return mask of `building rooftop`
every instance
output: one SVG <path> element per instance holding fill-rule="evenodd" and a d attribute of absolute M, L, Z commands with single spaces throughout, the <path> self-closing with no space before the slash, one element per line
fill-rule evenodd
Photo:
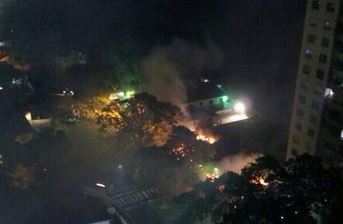
<path fill-rule="evenodd" d="M 221 89 L 220 86 L 217 85 L 213 83 L 209 82 L 203 83 L 205 82 L 199 82 L 198 84 L 190 86 L 187 87 L 187 90 L 188 102 L 194 102 L 209 99 L 219 97 L 225 95 L 224 90 Z"/>

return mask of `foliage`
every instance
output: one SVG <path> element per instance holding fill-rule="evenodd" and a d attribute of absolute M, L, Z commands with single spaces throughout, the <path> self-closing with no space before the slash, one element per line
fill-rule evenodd
<path fill-rule="evenodd" d="M 339 212 L 342 208 L 343 184 L 342 179 L 337 173 L 332 170 L 325 169 L 318 158 L 307 155 L 303 155 L 281 164 L 271 157 L 261 157 L 255 162 L 244 168 L 241 175 L 230 173 L 225 174 L 218 179 L 213 183 L 202 183 L 208 187 L 204 194 L 196 194 L 200 190 L 194 189 L 191 193 L 193 196 L 186 202 L 172 204 L 171 214 L 175 213 L 179 218 L 188 214 L 197 214 L 192 217 L 187 216 L 187 223 L 195 223 L 199 220 L 203 220 L 206 215 L 210 213 L 214 223 L 222 224 L 250 224 L 299 223 L 317 223 L 318 219 L 323 223 L 342 223 L 342 216 Z M 199 199 L 207 198 L 210 205 L 203 210 L 199 209 L 198 205 L 189 205 L 193 202 L 199 202 Z M 180 208 L 173 212 L 176 206 L 181 206 L 184 210 L 180 216 Z M 182 222 L 182 219 L 175 222 Z"/>
<path fill-rule="evenodd" d="M 182 114 L 179 108 L 169 103 L 160 102 L 154 97 L 145 93 L 137 94 L 127 100 L 117 101 L 110 101 L 104 97 L 99 97 L 93 98 L 86 103 L 80 102 L 69 108 L 69 112 L 72 116 L 94 122 L 98 124 L 102 133 L 108 137 L 114 137 L 118 146 L 125 147 L 130 147 L 137 148 L 146 145 L 163 145 L 169 137 L 173 127 L 182 116 Z M 63 110 L 62 110 L 61 114 L 65 114 Z"/>
<path fill-rule="evenodd" d="M 196 174 L 191 167 L 185 164 L 180 163 L 166 155 L 161 148 L 153 147 L 137 150 L 136 157 L 138 162 L 136 170 L 134 174 L 134 181 L 136 185 L 142 188 L 146 188 L 154 186 L 162 186 L 167 189 L 172 193 L 177 193 L 182 192 L 186 190 L 195 183 L 199 181 Z"/>
<path fill-rule="evenodd" d="M 195 134 L 188 129 L 181 126 L 179 126 L 174 129 L 165 145 L 162 150 L 167 154 L 173 158 L 177 159 L 181 162 L 196 165 L 206 163 L 212 161 L 215 155 L 215 150 L 213 145 L 208 143 L 204 141 L 200 141 L 197 139 Z"/>

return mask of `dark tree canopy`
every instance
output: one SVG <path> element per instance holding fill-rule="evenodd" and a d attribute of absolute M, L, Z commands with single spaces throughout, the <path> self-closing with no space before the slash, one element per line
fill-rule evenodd
<path fill-rule="evenodd" d="M 266 224 L 287 223 L 291 224 L 296 223 L 304 224 L 315 223 L 319 220 L 323 223 L 342 223 L 343 217 L 339 211 L 342 211 L 343 187 L 342 178 L 333 170 L 324 168 L 319 158 L 307 155 L 303 155 L 283 163 L 278 163 L 273 157 L 261 157 L 254 163 L 243 169 L 241 175 L 235 174 L 230 172 L 223 175 L 213 183 L 208 182 L 203 183 L 197 187 L 191 192 L 177 198 L 171 203 L 166 211 L 175 219 L 170 223 L 178 223 L 188 219 L 187 223 L 195 223 L 205 218 L 210 219 L 215 223 L 222 224 Z M 206 201 L 202 207 L 200 201 Z"/>

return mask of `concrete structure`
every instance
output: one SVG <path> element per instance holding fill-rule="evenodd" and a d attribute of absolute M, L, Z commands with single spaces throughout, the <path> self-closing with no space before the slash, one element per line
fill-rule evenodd
<path fill-rule="evenodd" d="M 188 95 L 188 102 L 182 105 L 178 105 L 182 111 L 187 111 L 186 113 L 188 116 L 186 120 L 178 123 L 191 129 L 195 129 L 195 127 L 208 126 L 206 127 L 214 126 L 218 126 L 240 121 L 250 118 L 246 115 L 247 109 L 244 103 L 238 100 L 235 100 L 228 96 L 226 91 L 219 85 L 215 85 L 210 83 L 209 79 L 202 78 L 197 88 L 189 88 L 187 95 Z"/>
<path fill-rule="evenodd" d="M 327 123 L 327 109 L 333 104 L 339 105 L 343 98 L 339 98 L 338 94 L 343 78 L 343 68 L 340 64 L 343 59 L 341 39 L 343 36 L 339 35 L 339 27 L 341 26 L 343 10 L 340 10 L 341 5 L 339 0 L 308 0 L 304 25 L 303 37 L 296 83 L 296 87 L 290 128 L 287 152 L 287 159 L 299 154 L 309 153 L 313 155 L 325 151 L 320 147 L 323 139 L 328 138 L 328 135 L 323 135 L 323 129 Z M 331 137 L 340 141 L 340 134 L 335 136 L 332 132 Z M 336 95 L 337 91 L 337 99 L 335 102 Z M 343 115 L 336 115 L 339 117 Z"/>

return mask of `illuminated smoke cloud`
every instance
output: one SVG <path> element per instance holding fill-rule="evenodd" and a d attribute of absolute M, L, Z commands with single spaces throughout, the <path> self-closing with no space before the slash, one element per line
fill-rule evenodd
<path fill-rule="evenodd" d="M 144 77 L 147 82 L 144 90 L 151 94 L 156 96 L 159 100 L 174 103 L 172 104 L 179 105 L 184 104 L 187 100 L 187 92 L 185 82 L 189 76 L 194 74 L 196 75 L 205 69 L 208 69 L 220 66 L 221 62 L 221 54 L 214 44 L 209 44 L 204 47 L 200 47 L 199 45 L 188 43 L 184 41 L 176 39 L 169 46 L 158 46 L 153 48 L 150 53 L 142 62 L 142 66 Z"/>
<path fill-rule="evenodd" d="M 254 154 L 241 154 L 229 156 L 227 156 L 222 159 L 218 162 L 217 166 L 220 170 L 222 173 L 230 171 L 233 172 L 240 174 L 242 169 L 249 164 L 254 162 L 257 158 L 262 156 L 263 155 L 256 153 L 252 153 Z"/>

